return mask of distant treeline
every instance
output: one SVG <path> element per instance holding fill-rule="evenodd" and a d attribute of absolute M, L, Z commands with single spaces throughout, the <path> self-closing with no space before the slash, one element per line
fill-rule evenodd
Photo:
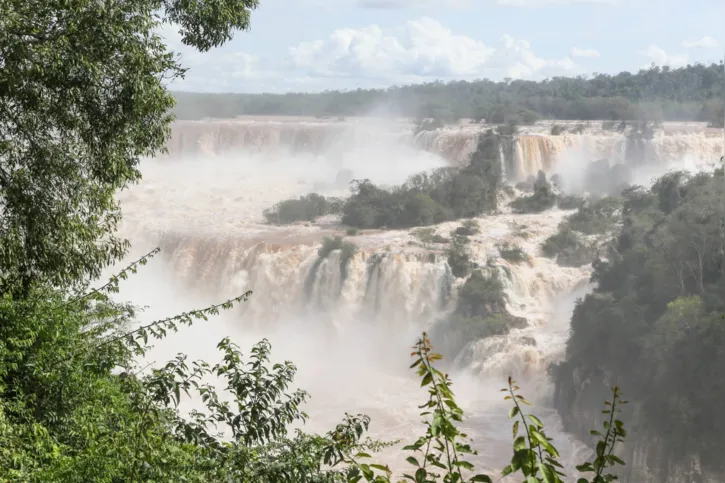
<path fill-rule="evenodd" d="M 619 120 L 649 119 L 655 121 L 706 121 L 715 126 L 723 126 L 725 76 L 722 63 L 709 65 L 697 64 L 677 69 L 655 66 L 637 73 L 623 72 L 616 75 L 598 74 L 590 78 L 582 76 L 574 78 L 558 77 L 538 82 L 520 80 L 496 82 L 487 80 L 440 82 L 376 89 L 345 91 L 326 91 L 322 93 L 252 94 L 208 94 L 175 92 L 178 103 L 175 110 L 178 119 L 226 118 L 241 115 L 288 115 L 330 117 L 360 115 L 382 106 L 401 116 L 419 118 L 433 118 L 449 121 L 465 118 L 486 119 L 490 122 L 503 123 L 510 121 L 530 122 L 536 119 Z"/>

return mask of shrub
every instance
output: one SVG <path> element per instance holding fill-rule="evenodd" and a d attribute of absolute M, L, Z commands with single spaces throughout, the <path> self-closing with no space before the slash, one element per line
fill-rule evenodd
<path fill-rule="evenodd" d="M 533 213 L 539 213 L 552 208 L 556 202 L 556 196 L 549 182 L 547 181 L 546 176 L 542 171 L 539 171 L 537 178 L 534 184 L 534 193 L 529 196 L 521 197 L 511 202 L 510 205 L 515 212 L 520 214 Z"/>
<path fill-rule="evenodd" d="M 506 243 L 499 247 L 499 253 L 502 258 L 512 263 L 520 263 L 527 262 L 529 259 L 525 252 L 521 248 L 517 246 L 512 246 Z"/>
<path fill-rule="evenodd" d="M 446 251 L 448 264 L 454 276 L 458 278 L 462 278 L 468 275 L 472 268 L 470 248 L 470 241 L 467 237 L 459 235 L 454 235 L 450 246 Z"/>
<path fill-rule="evenodd" d="M 462 225 L 457 228 L 452 235 L 473 236 L 480 233 L 480 227 L 479 223 L 475 220 L 466 220 Z"/>
<path fill-rule="evenodd" d="M 548 238 L 542 245 L 542 251 L 544 255 L 550 258 L 556 258 L 557 263 L 561 266 L 576 267 L 588 264 L 592 262 L 596 256 L 598 250 L 581 240 L 579 236 L 569 227 L 567 223 L 563 223 L 560 227 L 557 233 Z"/>
<path fill-rule="evenodd" d="M 589 201 L 582 203 L 577 212 L 571 215 L 568 219 L 568 224 L 571 229 L 586 234 L 603 234 L 613 229 L 621 217 L 623 202 L 622 198 L 606 197 L 595 201 Z"/>
<path fill-rule="evenodd" d="M 550 134 L 554 136 L 558 136 L 566 132 L 566 128 L 564 126 L 558 125 L 553 125 L 550 131 Z"/>
<path fill-rule="evenodd" d="M 570 210 L 577 209 L 583 206 L 586 200 L 582 196 L 572 195 L 565 195 L 557 198 L 557 205 L 560 209 L 565 210 Z"/>
<path fill-rule="evenodd" d="M 347 277 L 349 263 L 358 251 L 358 247 L 354 244 L 349 242 L 345 242 L 341 236 L 335 236 L 334 238 L 326 237 L 323 240 L 322 246 L 318 251 L 318 263 L 325 259 L 334 251 L 339 250 L 341 251 L 340 260 L 340 267 L 344 279 Z"/>
<path fill-rule="evenodd" d="M 340 213 L 342 207 L 342 203 L 339 199 L 333 198 L 326 198 L 316 193 L 312 193 L 297 199 L 289 199 L 278 203 L 273 207 L 264 211 L 263 215 L 269 223 L 280 224 L 288 224 L 300 221 L 315 221 L 316 218 L 330 214 Z"/>
<path fill-rule="evenodd" d="M 435 228 L 419 228 L 412 231 L 411 235 L 417 238 L 426 246 L 430 245 L 430 244 L 434 243 L 434 238 L 436 235 Z"/>

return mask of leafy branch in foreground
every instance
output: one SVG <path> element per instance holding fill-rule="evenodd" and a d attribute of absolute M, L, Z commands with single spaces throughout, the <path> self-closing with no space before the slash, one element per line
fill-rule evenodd
<path fill-rule="evenodd" d="M 157 247 L 152 250 L 138 259 L 130 263 L 116 274 L 111 276 L 106 284 L 76 297 L 69 299 L 67 303 L 75 303 L 86 300 L 95 299 L 103 294 L 119 293 L 119 284 L 121 280 L 126 280 L 130 274 L 136 274 L 140 266 L 145 266 L 151 258 L 160 252 L 160 248 Z"/>
<path fill-rule="evenodd" d="M 142 257 L 132 262 L 116 274 L 111 276 L 106 284 L 67 301 L 60 307 L 64 309 L 72 309 L 72 305 L 81 302 L 94 301 L 98 303 L 92 308 L 96 319 L 87 329 L 86 335 L 91 339 L 91 343 L 56 360 L 54 364 L 65 362 L 88 350 L 95 350 L 118 343 L 124 343 L 133 350 L 136 355 L 144 355 L 149 336 L 159 340 L 165 337 L 169 331 L 177 332 L 180 325 L 190 326 L 197 320 L 207 321 L 210 316 L 218 315 L 220 310 L 230 310 L 236 303 L 246 302 L 253 293 L 250 289 L 240 296 L 200 309 L 195 309 L 162 319 L 156 320 L 128 331 L 124 331 L 127 323 L 135 317 L 135 307 L 112 302 L 108 296 L 112 293 L 118 293 L 119 282 L 128 278 L 129 274 L 136 274 L 139 266 L 145 266 L 150 258 L 160 252 L 158 246 Z M 89 308 L 82 306 L 81 310 Z"/>
<path fill-rule="evenodd" d="M 475 474 L 475 466 L 463 457 L 478 454 L 464 440 L 468 437 L 455 426 L 463 420 L 463 412 L 456 402 L 451 388 L 452 382 L 448 376 L 435 368 L 432 364 L 443 357 L 433 352 L 427 334 L 423 333 L 411 354 L 415 359 L 410 368 L 416 368 L 421 380 L 421 386 L 428 386 L 429 400 L 421 406 L 427 433 L 402 449 L 414 453 L 405 460 L 416 468 L 413 474 L 406 473 L 400 482 L 411 481 L 418 483 L 437 483 L 493 482 L 492 478 L 484 474 Z M 546 434 L 544 423 L 533 414 L 523 414 L 522 405 L 531 405 L 519 392 L 519 388 L 513 379 L 509 377 L 505 400 L 512 400 L 513 406 L 509 412 L 509 418 L 516 419 L 513 424 L 514 452 L 511 463 L 502 470 L 501 478 L 521 472 L 525 478 L 525 483 L 562 483 L 564 475 L 559 452 Z M 616 475 L 604 473 L 608 467 L 625 464 L 622 460 L 613 454 L 616 443 L 622 442 L 626 434 L 623 423 L 613 417 L 625 401 L 621 401 L 619 388 L 614 387 L 612 401 L 604 402 L 607 407 L 602 413 L 610 415 L 609 420 L 604 422 L 605 434 L 595 431 L 590 434 L 604 438 L 596 444 L 596 459 L 576 467 L 579 472 L 595 472 L 593 479 L 579 478 L 576 483 L 601 483 L 610 482 L 617 479 Z M 364 478 L 368 483 L 390 483 L 392 473 L 388 466 L 358 463 L 360 458 L 370 458 L 368 454 L 360 453 L 357 459 L 351 458 L 341 459 L 348 467 L 346 473 L 348 483 L 356 483 Z"/>

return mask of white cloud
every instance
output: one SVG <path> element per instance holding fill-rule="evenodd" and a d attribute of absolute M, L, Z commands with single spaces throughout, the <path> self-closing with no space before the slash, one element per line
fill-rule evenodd
<path fill-rule="evenodd" d="M 689 48 L 714 48 L 720 46 L 717 40 L 710 36 L 705 36 L 698 40 L 694 41 L 684 41 L 680 44 L 684 47 Z"/>
<path fill-rule="evenodd" d="M 571 49 L 570 54 L 571 57 L 590 57 L 588 58 L 596 57 L 600 57 L 600 53 L 597 50 L 582 48 L 575 47 Z"/>
<path fill-rule="evenodd" d="M 651 63 L 655 63 L 657 65 L 666 65 L 675 68 L 685 66 L 689 61 L 689 57 L 685 54 L 669 54 L 663 49 L 655 45 L 650 45 L 646 50 L 640 51 L 638 53 L 649 58 Z M 646 64 L 643 68 L 648 68 L 650 64 Z"/>
<path fill-rule="evenodd" d="M 495 46 L 489 46 L 469 37 L 457 35 L 434 19 L 424 17 L 390 29 L 384 29 L 376 25 L 358 29 L 337 29 L 327 39 L 304 42 L 289 50 L 291 67 L 312 77 L 351 77 L 373 80 L 385 80 L 390 83 L 453 78 L 519 78 L 542 77 L 574 71 L 575 66 L 571 59 L 546 59 L 538 57 L 534 54 L 528 42 L 504 35 Z"/>
<path fill-rule="evenodd" d="M 537 56 L 527 41 L 504 35 L 494 44 L 488 45 L 467 36 L 457 35 L 434 19 L 424 17 L 393 28 L 384 28 L 374 25 L 358 29 L 345 28 L 334 30 L 327 38 L 303 42 L 291 47 L 284 58 L 264 58 L 235 50 L 232 43 L 202 54 L 182 44 L 179 34 L 174 27 L 166 26 L 161 31 L 171 50 L 180 54 L 182 66 L 189 69 L 184 79 L 177 79 L 171 85 L 171 89 L 204 92 L 277 92 L 382 87 L 398 84 L 443 80 L 488 78 L 498 80 L 508 77 L 535 79 L 580 73 L 571 57 L 555 59 Z M 592 55 L 587 49 L 572 49 L 572 53 Z"/>

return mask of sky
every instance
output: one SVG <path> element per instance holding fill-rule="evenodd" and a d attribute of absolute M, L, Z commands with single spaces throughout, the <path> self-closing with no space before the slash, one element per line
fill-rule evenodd
<path fill-rule="evenodd" d="M 171 90 L 202 92 L 280 93 L 377 88 L 421 82 L 482 79 L 501 80 L 505 78 L 539 80 L 555 76 L 571 76 L 632 71 L 655 64 L 677 67 L 696 62 L 719 62 L 725 55 L 725 0 L 260 0 L 260 6 L 252 12 L 250 30 L 238 32 L 223 46 L 201 54 L 182 44 L 176 25 L 165 25 L 161 33 L 188 71 L 185 78 L 173 81 Z"/>

